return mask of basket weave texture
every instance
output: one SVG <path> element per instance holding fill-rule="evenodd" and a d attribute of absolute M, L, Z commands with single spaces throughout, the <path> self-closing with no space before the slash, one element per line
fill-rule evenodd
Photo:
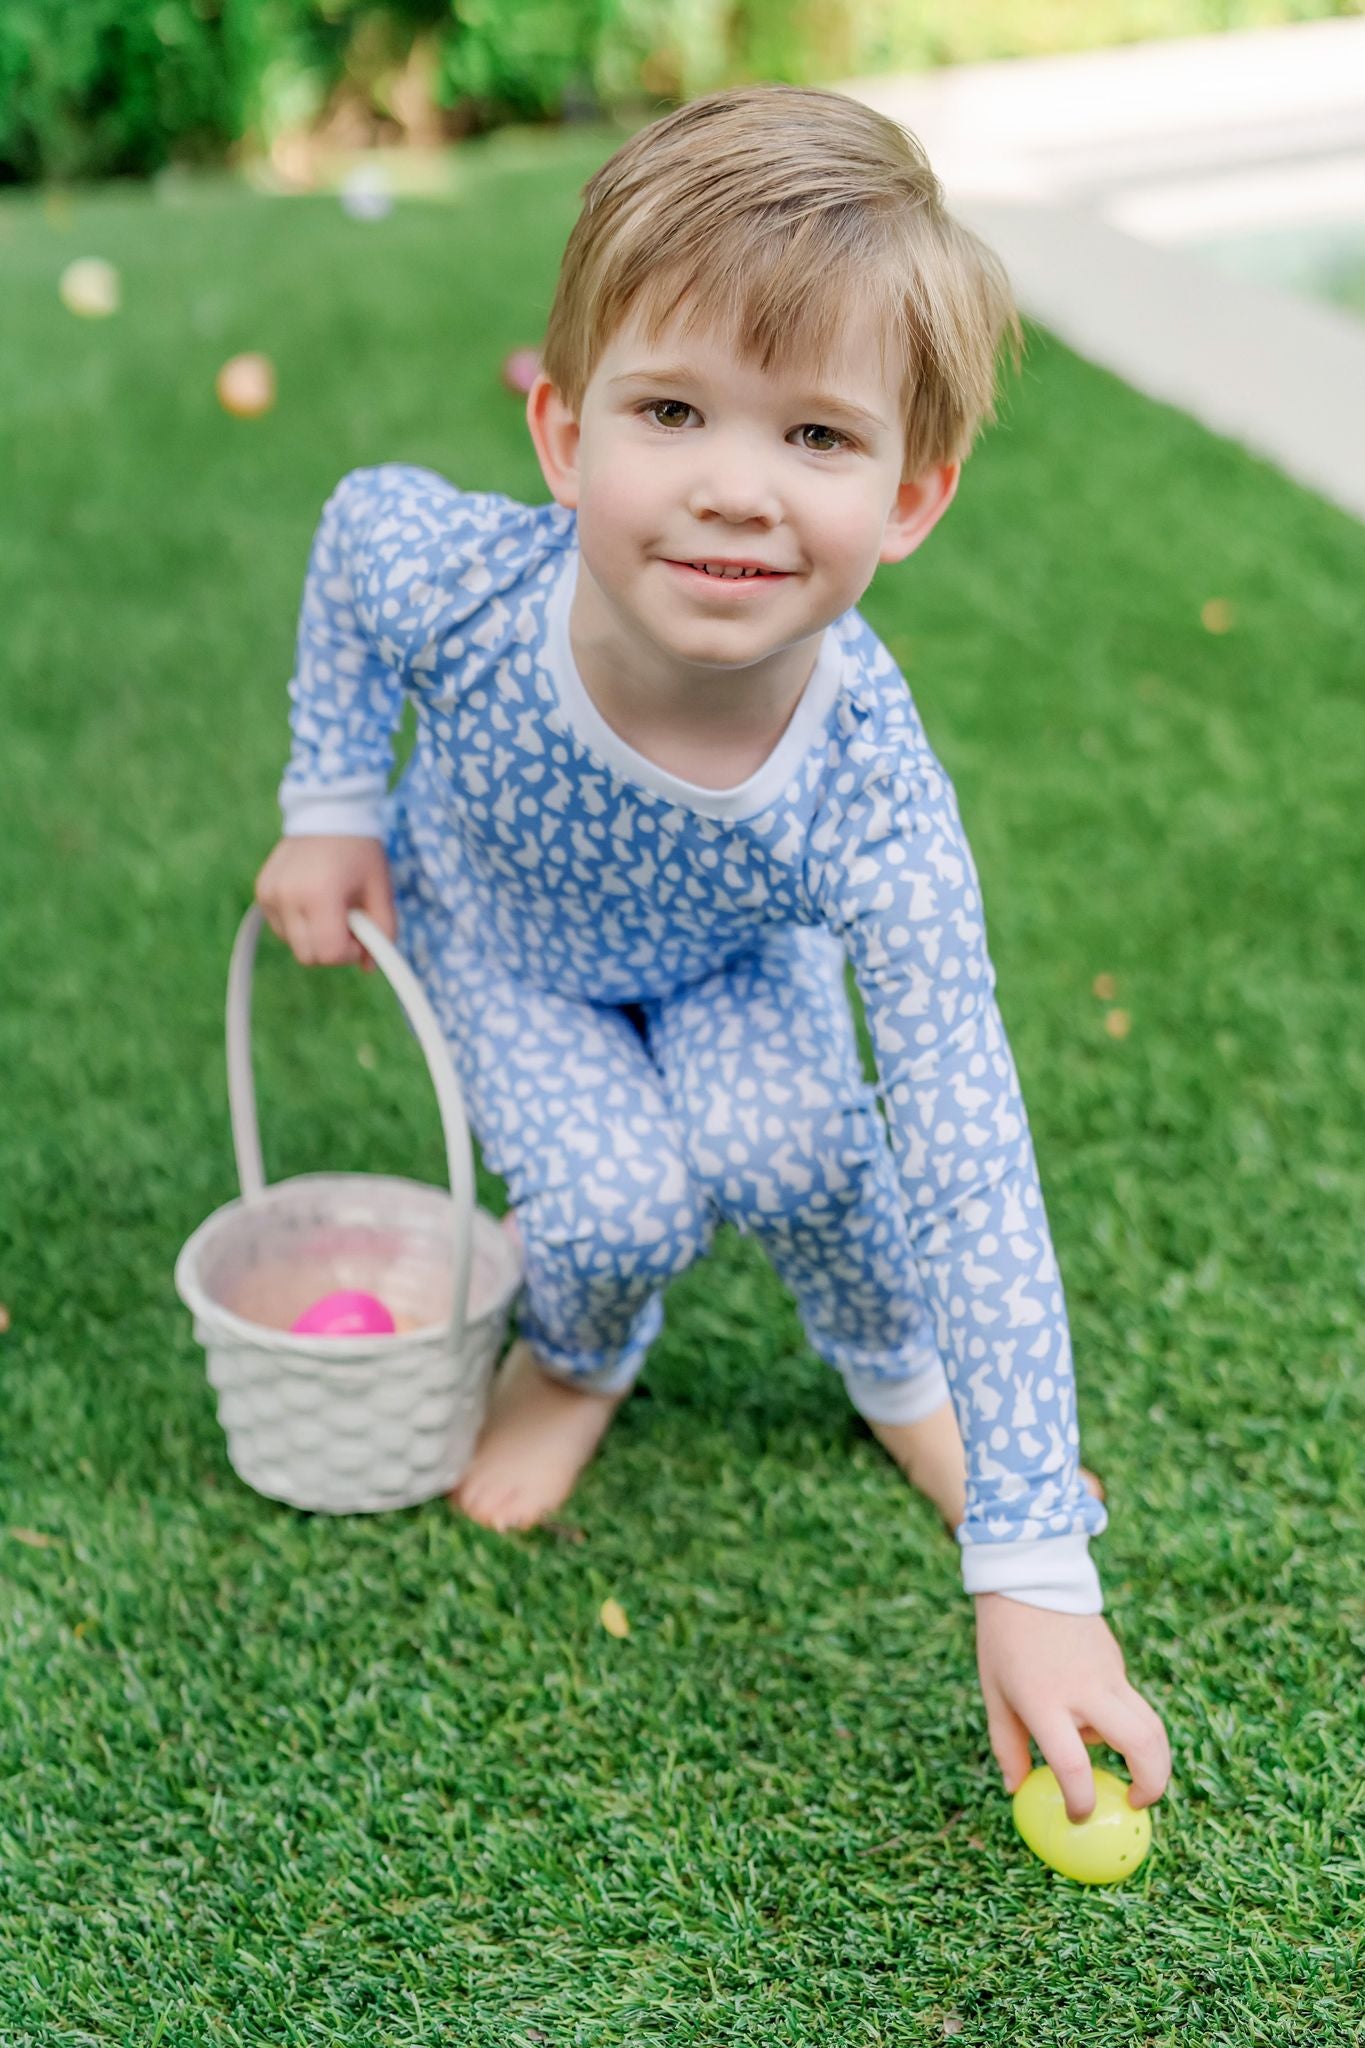
<path fill-rule="evenodd" d="M 511 1305 L 521 1286 L 525 1259 L 519 1242 L 475 1203 L 472 1146 L 459 1084 L 439 1026 L 413 973 L 396 949 L 362 912 L 350 912 L 350 926 L 395 989 L 422 1047 L 434 1082 L 446 1144 L 450 1191 L 398 1177 L 312 1173 L 268 1185 L 264 1182 L 250 1053 L 251 982 L 262 918 L 254 906 L 242 921 L 230 964 L 227 1009 L 229 1103 L 242 1196 L 215 1211 L 186 1242 L 175 1265 L 175 1285 L 193 1317 L 234 1471 L 258 1493 L 304 1510 L 343 1514 L 411 1506 L 452 1489 L 472 1456 Z M 342 1288 L 371 1292 L 386 1304 L 397 1326 L 392 1334 L 341 1337 L 295 1334 L 290 1326 L 310 1304 Z"/>
<path fill-rule="evenodd" d="M 491 1215 L 475 1211 L 470 1306 L 458 1355 L 450 1326 L 452 1197 L 442 1190 L 394 1177 L 319 1174 L 275 1183 L 253 1202 L 236 1201 L 215 1212 L 187 1244 L 177 1266 L 177 1288 L 192 1309 L 232 1467 L 247 1484 L 266 1497 L 319 1513 L 371 1512 L 412 1505 L 453 1489 L 471 1458 L 521 1268 L 513 1246 Z M 394 1335 L 327 1339 L 291 1335 L 288 1325 L 310 1302 L 340 1287 L 359 1287 L 384 1299 L 400 1325 Z"/>

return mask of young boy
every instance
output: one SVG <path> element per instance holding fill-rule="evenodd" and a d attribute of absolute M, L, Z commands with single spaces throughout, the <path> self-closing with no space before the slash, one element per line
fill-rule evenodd
<path fill-rule="evenodd" d="M 357 905 L 398 936 L 441 1017 L 486 1161 L 505 1181 L 528 1261 L 520 1325 L 457 1505 L 491 1528 L 529 1527 L 566 1499 L 660 1329 L 663 1286 L 705 1251 L 718 1217 L 758 1238 L 874 1434 L 958 1532 L 993 1751 L 1011 1791 L 1030 1766 L 1033 1735 L 1077 1819 L 1094 1804 L 1085 1743 L 1107 1741 L 1128 1759 L 1138 1806 L 1164 1791 L 1170 1760 L 1160 1719 L 1128 1682 L 1087 1548 L 1107 1514 L 1081 1473 L 1067 1320 L 1018 1082 L 997 1008 L 976 876 L 952 791 L 895 664 L 855 609 L 878 564 L 906 559 L 948 508 L 1016 318 L 998 261 L 944 211 L 937 182 L 913 137 L 845 96 L 778 85 L 718 93 L 686 106 L 627 141 L 590 181 L 568 245 L 526 416 L 553 504 L 529 506 L 398 463 L 351 473 L 325 505 L 302 597 L 281 839 L 257 882 L 266 917 L 305 964 L 360 960 L 344 918 Z M 867 1013 L 887 1123 L 863 1077 L 842 975 L 850 959 Z M 417 746 L 395 791 L 387 787 L 404 692 L 418 707 Z"/>

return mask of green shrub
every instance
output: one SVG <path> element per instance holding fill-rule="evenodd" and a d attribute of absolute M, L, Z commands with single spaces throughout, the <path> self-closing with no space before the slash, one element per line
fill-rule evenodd
<path fill-rule="evenodd" d="M 299 40 L 326 41 L 326 24 L 306 0 L 172 0 L 8 0 L 0 13 L 0 176 L 9 180 L 61 180 L 107 175 L 152 173 L 172 159 L 189 163 L 221 160 L 229 145 L 251 127 L 261 81 L 270 64 Z"/>
<path fill-rule="evenodd" d="M 171 137 L 189 158 L 219 150 L 234 124 L 233 79 L 224 63 L 216 24 L 204 20 L 180 0 L 87 0 L 76 6 L 59 0 L 10 0 L 0 12 L 0 173 L 9 179 L 71 178 L 93 169 L 150 172 L 162 162 Z"/>
<path fill-rule="evenodd" d="M 451 29 L 441 38 L 440 99 L 446 107 L 472 106 L 476 111 L 472 125 L 485 126 L 498 119 L 539 120 L 560 115 L 566 95 L 575 100 L 589 87 L 598 52 L 610 42 L 616 10 L 612 0 L 453 0 Z"/>
<path fill-rule="evenodd" d="M 153 173 L 170 163 L 222 162 L 237 148 L 253 151 L 345 113 L 356 141 L 420 132 L 427 139 L 580 112 L 645 113 L 727 85 L 762 79 L 815 83 L 855 75 L 1361 12 L 1365 0 L 917 0 L 627 0 L 5 0 L 0 9 L 0 181 L 70 180 Z"/>

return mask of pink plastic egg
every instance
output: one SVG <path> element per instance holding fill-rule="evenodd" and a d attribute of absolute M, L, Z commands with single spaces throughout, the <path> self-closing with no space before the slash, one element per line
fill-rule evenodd
<path fill-rule="evenodd" d="M 336 1290 L 310 1305 L 291 1325 L 292 1333 L 337 1337 L 389 1334 L 395 1332 L 395 1322 L 388 1308 L 374 1295 L 360 1290 Z"/>
<path fill-rule="evenodd" d="M 517 394 L 528 394 L 540 370 L 540 355 L 536 349 L 527 347 L 512 351 L 504 360 L 502 368 L 502 379 L 507 389 Z"/>

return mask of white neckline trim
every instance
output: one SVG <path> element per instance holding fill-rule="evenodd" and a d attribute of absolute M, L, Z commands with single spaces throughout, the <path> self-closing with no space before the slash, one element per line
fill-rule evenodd
<path fill-rule="evenodd" d="M 742 784 L 726 789 L 707 788 L 678 777 L 633 749 L 603 718 L 587 692 L 572 652 L 569 620 L 580 555 L 578 546 L 566 547 L 564 559 L 547 602 L 545 654 L 562 711 L 573 734 L 630 782 L 650 789 L 685 808 L 716 818 L 736 819 L 760 812 L 778 796 L 811 746 L 844 682 L 843 648 L 832 627 L 826 627 L 816 664 L 787 726 L 773 751 Z"/>

